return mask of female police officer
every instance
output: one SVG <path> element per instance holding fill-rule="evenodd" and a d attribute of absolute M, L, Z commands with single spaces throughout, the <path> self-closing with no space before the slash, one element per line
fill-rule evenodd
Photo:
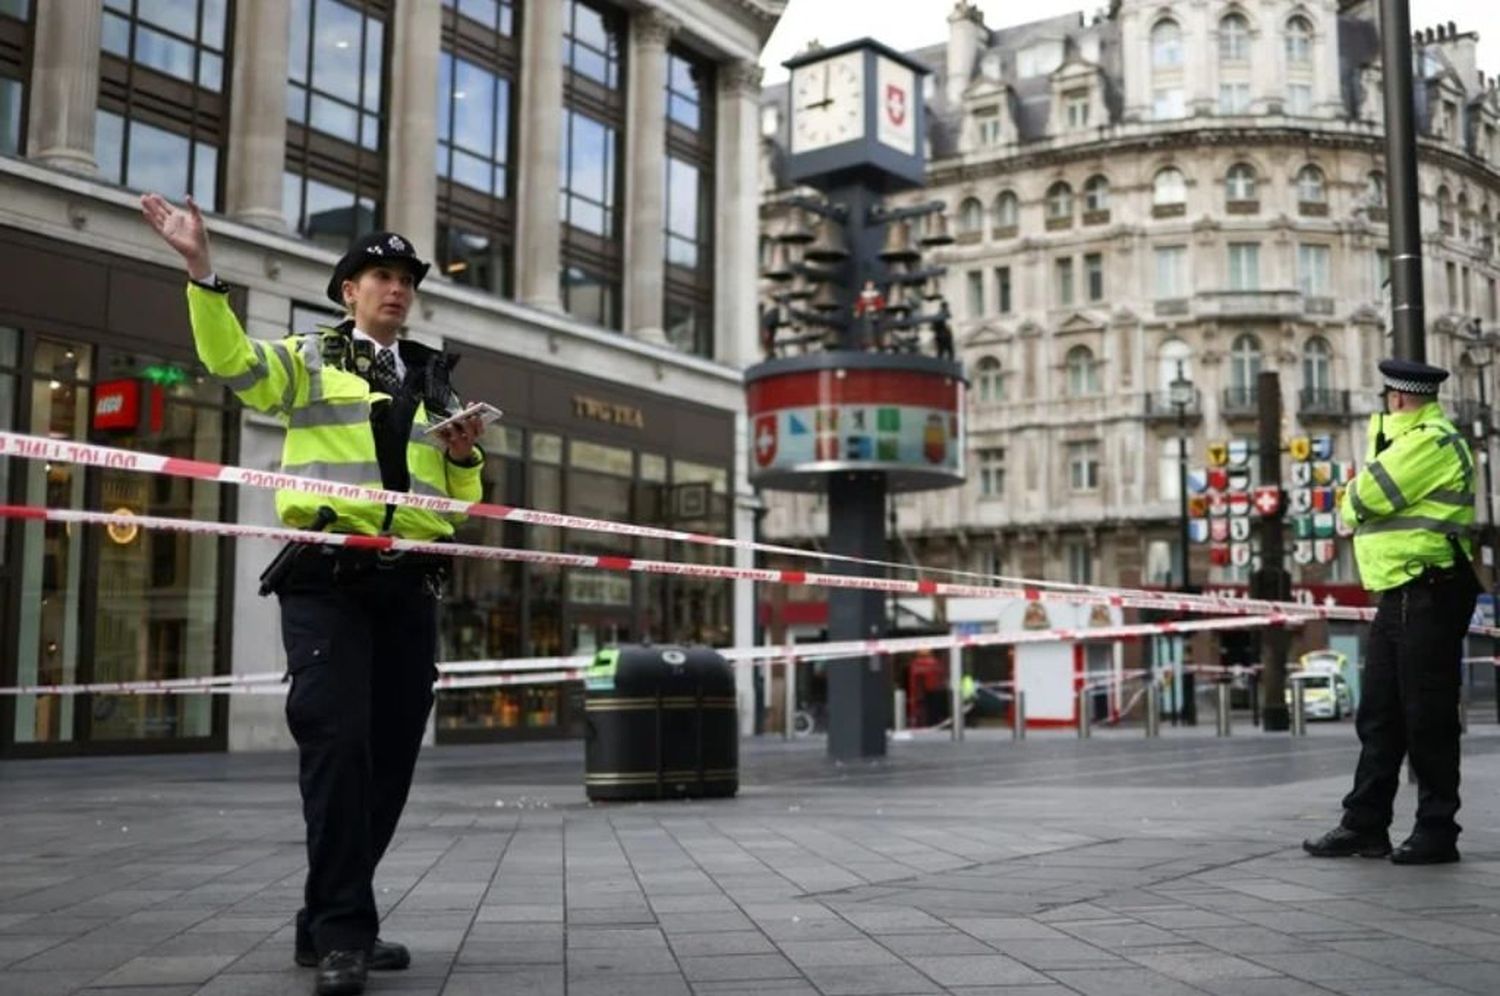
<path fill-rule="evenodd" d="M 410 959 L 405 947 L 380 940 L 371 879 L 403 809 L 432 700 L 436 643 L 436 597 L 445 565 L 439 558 L 393 557 L 373 551 L 293 545 L 278 558 L 265 586 L 280 596 L 284 640 L 292 682 L 285 712 L 298 748 L 309 866 L 297 933 L 296 961 L 319 967 L 316 992 L 322 996 L 362 993 L 368 969 L 405 969 Z M 359 238 L 334 269 L 327 294 L 351 315 L 343 324 L 275 341 L 251 340 L 243 331 L 213 270 L 202 214 L 190 197 L 184 210 L 151 193 L 141 198 L 144 217 L 186 264 L 188 308 L 197 351 L 206 368 L 253 408 L 277 415 L 286 426 L 283 471 L 348 484 L 479 500 L 482 453 L 474 444 L 482 427 L 475 419 L 429 436 L 423 429 L 458 405 L 447 378 L 454 358 L 397 337 L 428 267 L 403 237 L 384 231 Z M 280 491 L 276 497 L 277 514 L 289 526 L 436 541 L 453 535 L 454 518 L 411 508 Z"/>

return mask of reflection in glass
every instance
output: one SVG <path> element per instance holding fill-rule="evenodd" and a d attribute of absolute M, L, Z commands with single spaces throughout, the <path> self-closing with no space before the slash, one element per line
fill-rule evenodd
<path fill-rule="evenodd" d="M 514 28 L 514 4 L 508 0 L 457 0 L 457 8 L 460 14 L 488 29 L 504 36 L 512 36 Z M 455 0 L 443 0 L 444 7 L 455 7 Z"/>
<path fill-rule="evenodd" d="M 354 237 L 376 230 L 375 202 L 367 197 L 357 197 L 353 191 L 287 171 L 283 181 L 283 207 L 289 226 L 306 238 L 337 251 L 345 249 Z"/>
<path fill-rule="evenodd" d="M 574 72 L 611 90 L 618 89 L 622 32 L 615 18 L 606 16 L 603 12 L 579 0 L 569 0 L 564 41 L 564 63 Z"/>
<path fill-rule="evenodd" d="M 604 276 L 577 265 L 569 265 L 562 269 L 562 293 L 564 308 L 570 315 L 581 320 L 604 326 L 614 326 L 616 285 Z"/>
<path fill-rule="evenodd" d="M 668 55 L 668 119 L 693 131 L 698 131 L 702 124 L 702 107 L 704 88 L 704 69 L 678 53 L 673 52 Z"/>
<path fill-rule="evenodd" d="M 222 90 L 222 59 L 227 31 L 226 0 L 107 0 L 101 26 L 101 49 L 111 54 L 215 92 Z"/>
<path fill-rule="evenodd" d="M 29 15 L 29 0 L 0 0 L 0 14 L 5 14 L 20 20 L 26 20 Z"/>
<path fill-rule="evenodd" d="M 0 155 L 18 155 L 21 147 L 21 126 L 25 87 L 20 81 L 0 76 Z"/>
<path fill-rule="evenodd" d="M 361 111 L 377 116 L 381 106 L 384 26 L 379 20 L 337 0 L 293 0 L 289 27 L 288 118 L 308 122 L 315 129 L 370 148 L 379 148 L 378 128 L 361 128 Z"/>
<path fill-rule="evenodd" d="M 508 196 L 507 173 L 511 81 L 466 59 L 458 58 L 445 51 L 440 60 L 438 93 L 439 175 L 498 198 Z"/>
<path fill-rule="evenodd" d="M 509 288 L 505 286 L 505 275 L 509 272 L 506 250 L 495 237 L 440 225 L 438 229 L 438 262 L 444 273 L 458 283 L 504 294 L 509 294 Z"/>
<path fill-rule="evenodd" d="M 217 148 L 204 142 L 192 142 L 185 136 L 136 120 L 128 120 L 111 112 L 100 110 L 96 113 L 95 155 L 102 178 L 134 189 L 158 192 L 169 199 L 179 200 L 191 193 L 205 210 L 215 210 L 217 206 Z"/>
<path fill-rule="evenodd" d="M 667 261 L 678 266 L 695 269 L 699 263 L 701 180 L 699 168 L 670 155 L 667 159 Z"/>
<path fill-rule="evenodd" d="M 614 237 L 617 139 L 615 128 L 569 108 L 564 132 L 562 209 L 564 222 L 584 231 L 606 238 Z"/>

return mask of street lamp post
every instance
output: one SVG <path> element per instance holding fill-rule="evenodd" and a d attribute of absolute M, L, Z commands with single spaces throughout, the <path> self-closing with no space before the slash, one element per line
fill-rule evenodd
<path fill-rule="evenodd" d="M 1480 320 L 1476 319 L 1469 326 L 1473 338 L 1466 351 L 1469 362 L 1477 371 L 1480 411 L 1472 426 L 1479 451 L 1477 457 L 1484 467 L 1485 507 L 1486 511 L 1484 533 L 1485 545 L 1490 551 L 1490 567 L 1492 571 L 1500 566 L 1500 552 L 1496 549 L 1497 534 L 1495 523 L 1493 473 L 1489 441 L 1489 431 L 1491 419 L 1487 389 L 1488 369 L 1495 362 L 1497 333 L 1484 333 Z"/>
<path fill-rule="evenodd" d="M 1190 586 L 1189 561 L 1189 509 L 1187 479 L 1187 449 L 1186 412 L 1197 396 L 1194 384 L 1186 377 L 1183 363 L 1180 359 L 1177 363 L 1176 377 L 1168 386 L 1169 403 L 1177 412 L 1178 440 L 1180 561 L 1180 583 L 1182 591 L 1187 592 Z"/>

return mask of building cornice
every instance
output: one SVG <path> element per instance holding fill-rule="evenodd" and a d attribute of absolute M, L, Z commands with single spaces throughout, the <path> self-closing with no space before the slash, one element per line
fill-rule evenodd
<path fill-rule="evenodd" d="M 930 187 L 969 183 L 1126 154 L 1228 147 L 1267 147 L 1293 145 L 1305 149 L 1348 149 L 1384 154 L 1383 136 L 1373 130 L 1363 131 L 1284 127 L 1247 128 L 1207 126 L 1144 131 L 1087 142 L 1048 147 L 1041 143 L 1029 143 L 1018 147 L 1015 154 L 977 161 L 964 161 L 961 156 L 934 161 L 928 168 L 927 182 Z M 1418 142 L 1419 159 L 1426 164 L 1444 167 L 1464 175 L 1478 184 L 1500 187 L 1500 169 L 1484 161 L 1454 151 L 1424 138 Z"/>

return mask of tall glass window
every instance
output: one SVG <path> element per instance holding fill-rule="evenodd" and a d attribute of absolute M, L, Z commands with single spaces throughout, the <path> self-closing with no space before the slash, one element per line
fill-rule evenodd
<path fill-rule="evenodd" d="M 29 75 L 29 44 L 31 33 L 27 22 L 30 15 L 30 0 L 0 0 L 0 155 L 18 156 L 24 148 L 24 125 L 26 102 L 26 80 Z"/>
<path fill-rule="evenodd" d="M 228 49 L 232 12 L 229 0 L 179 0 L 170 4 L 145 0 L 105 0 L 101 29 L 101 75 L 95 151 L 102 178 L 138 189 L 156 191 L 176 200 L 190 194 L 207 210 L 218 209 L 220 152 L 224 144 L 227 117 L 225 53 Z"/>
<path fill-rule="evenodd" d="M 1288 20 L 1286 28 L 1285 44 L 1287 61 L 1292 67 L 1310 65 L 1312 58 L 1313 28 L 1307 19 L 1299 15 Z"/>
<path fill-rule="evenodd" d="M 1226 175 L 1226 200 L 1232 203 L 1243 203 L 1255 201 L 1257 197 L 1257 177 L 1253 167 L 1245 163 L 1239 163 L 1232 166 Z"/>
<path fill-rule="evenodd" d="M 1304 389 L 1325 395 L 1332 389 L 1332 350 L 1327 340 L 1320 336 L 1310 337 L 1304 347 L 1302 361 Z"/>
<path fill-rule="evenodd" d="M 1164 70 L 1181 69 L 1183 62 L 1183 41 L 1181 27 L 1174 21 L 1169 19 L 1158 22 L 1152 29 L 1150 38 L 1151 44 L 1151 62 L 1153 70 Z"/>
<path fill-rule="evenodd" d="M 1229 243 L 1228 248 L 1228 289 L 1235 291 L 1259 291 L 1259 243 Z"/>
<path fill-rule="evenodd" d="M 663 309 L 665 331 L 669 342 L 679 350 L 703 356 L 713 356 L 713 199 L 715 159 L 715 133 L 713 109 L 714 78 L 713 65 L 687 51 L 674 48 L 668 51 L 666 163 L 666 266 Z"/>
<path fill-rule="evenodd" d="M 1249 59 L 1250 49 L 1250 27 L 1244 16 L 1237 13 L 1231 13 L 1221 20 L 1219 26 L 1219 57 L 1222 62 L 1244 62 Z"/>
<path fill-rule="evenodd" d="M 436 99 L 438 187 L 436 253 L 439 266 L 454 281 L 504 295 L 511 294 L 514 220 L 512 153 L 514 146 L 515 81 L 519 57 L 514 32 L 515 5 L 494 0 L 444 0 L 442 38 Z"/>
<path fill-rule="evenodd" d="M 290 226 L 307 238 L 341 251 L 353 238 L 372 230 L 379 224 L 379 207 L 384 185 L 384 76 L 390 0 L 292 0 L 289 33 L 289 76 L 287 92 L 288 141 L 283 209 Z"/>
<path fill-rule="evenodd" d="M 1230 356 L 1230 389 L 1243 397 L 1251 397 L 1256 387 L 1262 364 L 1262 354 L 1260 342 L 1256 336 L 1247 333 L 1238 337 L 1232 345 Z"/>
<path fill-rule="evenodd" d="M 998 195 L 995 204 L 995 225 L 997 230 L 1014 230 L 1019 224 L 1019 201 L 1014 192 L 1007 190 Z"/>
<path fill-rule="evenodd" d="M 560 190 L 562 237 L 561 297 L 566 310 L 578 319 L 612 328 L 619 328 L 623 251 L 621 195 L 625 97 L 623 80 L 624 18 L 617 11 L 593 6 L 583 0 L 567 0 L 564 18 L 564 98 Z"/>

